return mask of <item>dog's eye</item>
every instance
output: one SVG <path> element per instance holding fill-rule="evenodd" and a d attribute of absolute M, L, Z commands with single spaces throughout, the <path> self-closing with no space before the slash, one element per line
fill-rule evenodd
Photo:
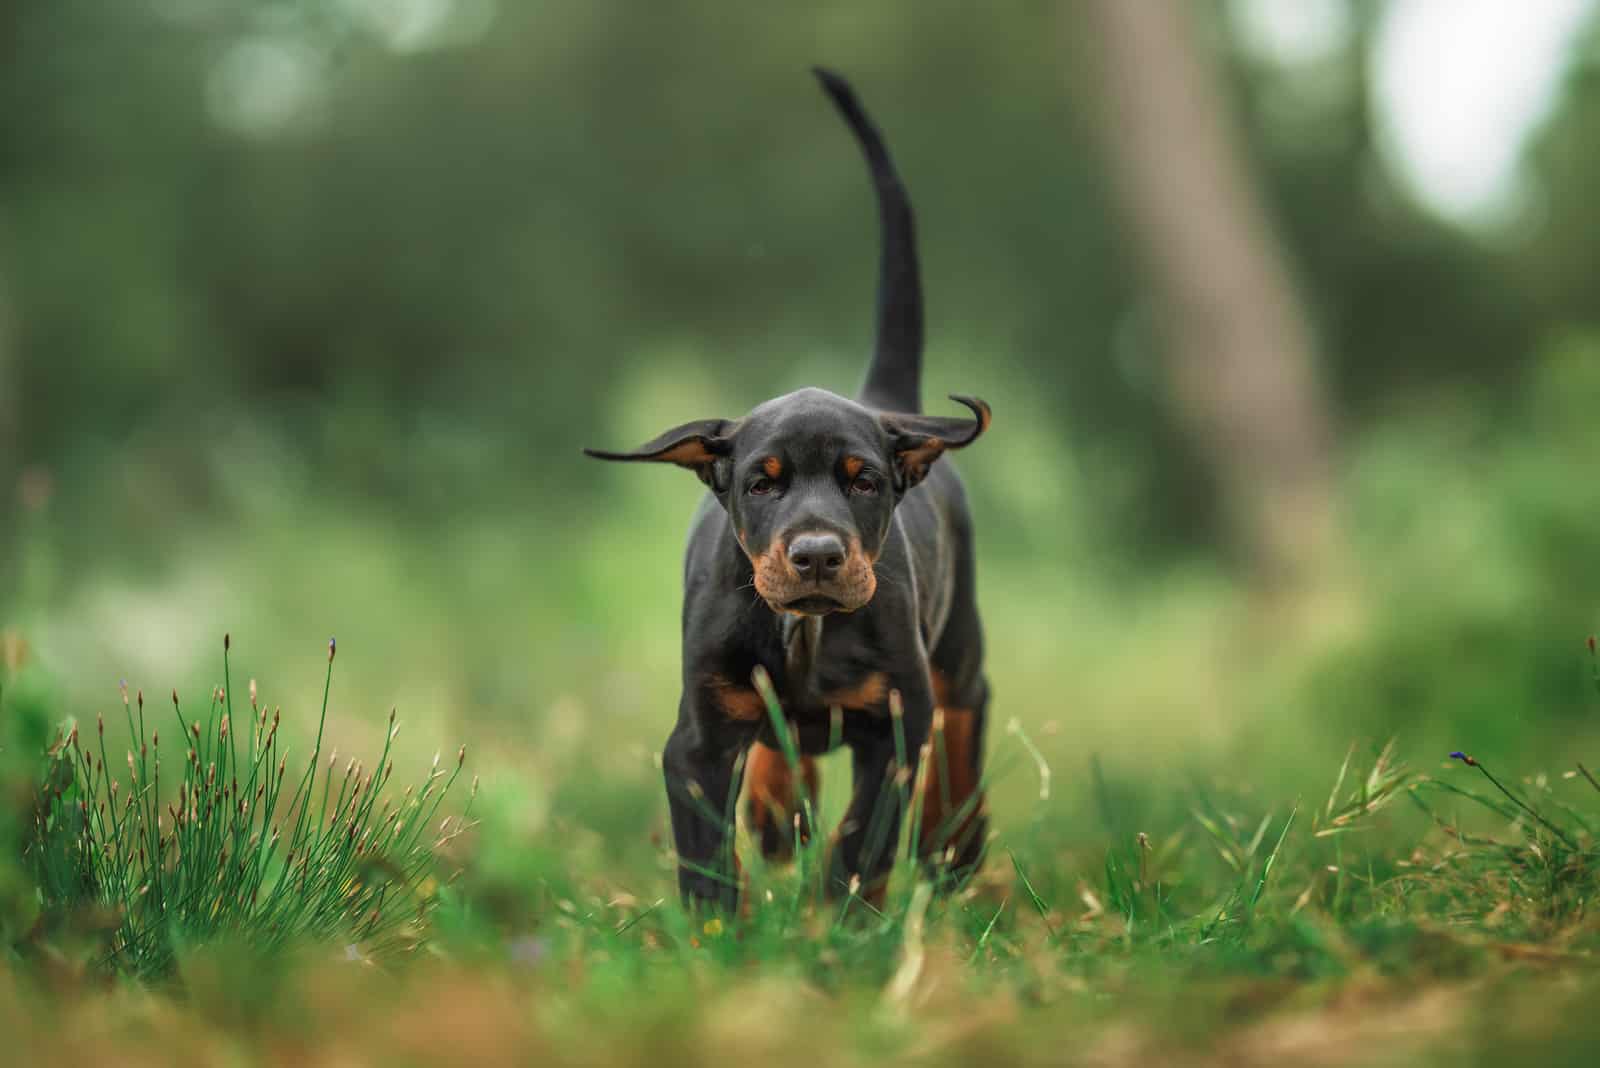
<path fill-rule="evenodd" d="M 764 476 L 756 479 L 748 486 L 748 493 L 759 496 L 771 494 L 775 488 L 775 482 L 770 478 Z"/>
<path fill-rule="evenodd" d="M 866 476 L 857 476 L 850 484 L 851 493 L 859 495 L 871 495 L 877 493 L 878 487 L 875 480 Z"/>

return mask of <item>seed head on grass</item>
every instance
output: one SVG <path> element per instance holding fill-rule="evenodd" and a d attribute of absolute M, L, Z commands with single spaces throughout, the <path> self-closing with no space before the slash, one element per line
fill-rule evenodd
<path fill-rule="evenodd" d="M 1476 769 L 1521 812 L 1546 829 L 1570 849 L 1576 849 L 1576 843 L 1566 832 L 1547 819 L 1529 804 L 1502 784 L 1480 761 L 1461 751 L 1455 751 L 1450 754 L 1450 758 L 1461 761 L 1465 765 Z"/>
<path fill-rule="evenodd" d="M 177 783 L 166 786 L 177 802 L 162 802 L 158 730 L 152 726 L 147 749 L 141 692 L 136 720 L 131 708 L 126 801 L 105 762 L 77 749 L 77 731 L 51 753 L 46 782 L 64 784 L 45 793 L 28 852 L 47 908 L 64 913 L 109 909 L 119 918 L 99 962 L 109 969 L 152 976 L 172 970 L 176 947 L 228 936 L 271 947 L 295 940 L 355 939 L 371 958 L 415 949 L 435 900 L 435 855 L 440 843 L 424 835 L 464 765 L 464 746 L 452 774 L 430 769 L 422 792 L 407 791 L 398 805 L 376 806 L 392 765 L 393 715 L 378 765 L 385 773 L 364 773 L 352 759 L 333 819 L 323 823 L 312 801 L 336 775 L 332 765 L 317 783 L 334 648 L 332 641 L 315 746 L 296 787 L 285 791 L 288 749 L 279 745 L 278 721 L 243 754 L 228 743 L 232 718 L 226 685 L 217 688 L 206 725 L 185 723 L 175 690 L 173 708 L 183 734 L 193 739 Z M 455 818 L 451 838 L 469 825 L 472 798 Z M 224 648 L 225 680 L 231 639 Z"/>

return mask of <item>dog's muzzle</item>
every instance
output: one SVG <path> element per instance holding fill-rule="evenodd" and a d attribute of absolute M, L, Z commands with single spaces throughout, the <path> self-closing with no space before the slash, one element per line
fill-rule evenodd
<path fill-rule="evenodd" d="M 853 611 L 865 605 L 875 593 L 876 581 L 873 569 L 855 538 L 848 543 L 836 533 L 812 531 L 795 534 L 784 544 L 754 558 L 756 590 L 774 610 L 813 615 Z"/>

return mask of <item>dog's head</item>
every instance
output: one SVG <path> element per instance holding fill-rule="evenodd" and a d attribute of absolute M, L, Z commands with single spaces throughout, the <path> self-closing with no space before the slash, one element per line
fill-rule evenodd
<path fill-rule="evenodd" d="M 732 520 L 734 533 L 753 566 L 756 591 L 776 611 L 817 614 L 858 609 L 872 600 L 877 583 L 874 567 L 889 531 L 892 512 L 904 494 L 921 482 L 944 451 L 968 446 L 989 426 L 990 410 L 980 399 L 952 396 L 973 411 L 975 420 L 879 412 L 821 389 L 804 389 L 767 402 L 740 420 L 703 420 L 675 427 L 629 453 L 585 450 L 588 455 L 605 460 L 666 462 L 691 469 L 709 486 Z"/>

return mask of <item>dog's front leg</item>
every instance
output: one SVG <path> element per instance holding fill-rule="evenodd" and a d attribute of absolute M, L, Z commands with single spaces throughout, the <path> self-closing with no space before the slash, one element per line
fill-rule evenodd
<path fill-rule="evenodd" d="M 847 729 L 846 742 L 852 752 L 852 797 L 837 834 L 830 861 L 828 891 L 836 897 L 848 893 L 853 886 L 863 899 L 877 908 L 882 905 L 923 747 L 927 738 L 932 715 L 931 696 L 911 688 L 899 726 L 878 720 L 853 737 Z"/>
<path fill-rule="evenodd" d="M 739 862 L 734 847 L 734 810 L 732 802 L 739 790 L 740 755 L 748 744 L 748 739 L 729 729 L 714 729 L 684 708 L 663 752 L 663 767 L 675 847 L 677 853 L 680 893 L 686 907 L 711 906 L 733 911 L 738 908 L 741 878 Z"/>

